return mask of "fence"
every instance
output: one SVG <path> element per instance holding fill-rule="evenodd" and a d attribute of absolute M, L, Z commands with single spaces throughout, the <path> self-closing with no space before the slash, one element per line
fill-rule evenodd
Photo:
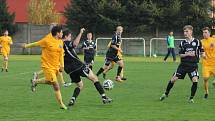
<path fill-rule="evenodd" d="M 122 46 L 123 54 L 132 55 L 141 55 L 146 56 L 146 49 L 145 47 L 146 43 L 144 38 L 122 38 Z M 105 54 L 107 50 L 107 46 L 109 42 L 110 42 L 112 38 L 106 38 L 98 37 L 100 38 L 96 38 L 97 48 L 97 55 L 101 54 Z"/>

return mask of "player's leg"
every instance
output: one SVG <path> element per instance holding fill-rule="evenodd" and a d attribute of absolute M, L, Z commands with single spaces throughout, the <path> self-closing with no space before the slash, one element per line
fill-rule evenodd
<path fill-rule="evenodd" d="M 59 82 L 65 87 L 69 87 L 71 84 L 72 83 L 68 83 L 64 81 L 63 72 L 59 72 L 57 76 Z"/>
<path fill-rule="evenodd" d="M 53 88 L 54 90 L 55 96 L 57 100 L 57 101 L 59 104 L 61 109 L 67 109 L 67 108 L 63 102 L 60 89 L 59 83 L 58 83 L 56 79 L 55 82 L 52 83 Z"/>
<path fill-rule="evenodd" d="M 175 63 L 176 59 L 176 56 L 174 48 L 170 48 L 173 50 L 171 50 L 172 52 L 173 60 Z"/>
<path fill-rule="evenodd" d="M 115 64 L 114 60 L 113 62 L 112 60 L 110 64 L 108 67 L 109 68 L 106 68 L 103 72 L 103 78 L 106 79 L 106 75 L 109 70 L 113 69 L 113 68 Z"/>
<path fill-rule="evenodd" d="M 35 80 L 39 79 L 39 77 L 42 73 L 43 75 L 43 70 L 39 70 L 39 71 L 33 73 L 33 79 Z"/>
<path fill-rule="evenodd" d="M 76 83 L 77 87 L 74 89 L 72 97 L 70 99 L 68 106 L 73 106 L 74 105 L 76 100 L 77 100 L 77 98 L 79 95 L 81 91 L 82 89 L 83 91 L 83 82 L 78 74 L 70 74 L 70 77 L 72 81 Z"/>
<path fill-rule="evenodd" d="M 123 78 L 119 75 L 121 75 L 122 70 L 124 67 L 124 65 L 123 60 L 119 59 L 117 62 L 118 66 L 117 72 L 116 81 L 122 82 L 121 78 Z"/>
<path fill-rule="evenodd" d="M 208 66 L 204 66 L 203 64 L 202 69 L 202 73 L 203 79 L 204 83 L 203 81 L 204 85 L 205 94 L 204 98 L 207 99 L 208 97 L 209 91 L 208 86 L 208 82 L 210 75 L 210 67 Z"/>
<path fill-rule="evenodd" d="M 189 100 L 190 103 L 194 103 L 193 99 L 196 93 L 198 86 L 198 81 L 199 75 L 197 69 L 195 70 L 190 73 L 188 73 L 189 76 L 192 81 L 191 92 L 191 94 Z"/>
<path fill-rule="evenodd" d="M 106 58 L 105 61 L 105 63 L 103 67 L 99 69 L 99 71 L 95 74 L 98 76 L 102 73 L 103 73 L 104 70 L 108 69 L 109 66 L 112 60 L 108 58 Z"/>
<path fill-rule="evenodd" d="M 203 77 L 204 83 L 204 87 L 205 93 L 204 98 L 207 99 L 208 97 L 209 91 L 208 87 L 209 89 L 208 84 L 208 82 L 209 78 Z"/>
<path fill-rule="evenodd" d="M 161 102 L 163 100 L 167 97 L 168 97 L 169 94 L 171 89 L 173 88 L 175 82 L 179 79 L 184 79 L 184 78 L 186 74 L 186 72 L 183 68 L 183 66 L 179 65 L 176 72 L 175 72 L 170 80 L 167 85 L 165 92 L 160 98 Z"/>
<path fill-rule="evenodd" d="M 167 53 L 164 59 L 165 62 L 166 60 L 170 54 L 171 51 L 170 48 L 168 48 Z"/>
<path fill-rule="evenodd" d="M 92 81 L 95 87 L 101 96 L 102 98 L 102 100 L 104 104 L 112 102 L 112 99 L 111 99 L 107 97 L 103 88 L 101 84 L 98 79 L 98 77 L 91 71 L 93 70 L 87 69 L 89 70 L 85 69 L 84 68 L 84 73 L 85 73 L 88 79 Z M 83 74 L 82 76 L 84 76 Z"/>

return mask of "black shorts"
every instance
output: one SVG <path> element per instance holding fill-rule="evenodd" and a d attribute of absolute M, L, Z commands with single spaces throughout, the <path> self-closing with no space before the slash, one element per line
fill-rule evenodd
<path fill-rule="evenodd" d="M 92 56 L 86 55 L 84 57 L 84 61 L 86 65 L 93 64 L 94 62 L 94 56 L 90 55 Z"/>
<path fill-rule="evenodd" d="M 106 57 L 105 61 L 105 65 L 108 66 L 109 66 L 112 61 L 114 61 L 116 63 L 121 60 L 122 60 L 118 55 L 114 57 Z"/>
<path fill-rule="evenodd" d="M 88 67 L 84 66 L 78 70 L 73 72 L 73 73 L 70 74 L 71 82 L 73 83 L 77 83 L 81 81 L 81 77 L 88 77 L 90 70 Z"/>
<path fill-rule="evenodd" d="M 184 79 L 186 75 L 187 74 L 188 74 L 190 79 L 192 80 L 193 77 L 198 77 L 199 79 L 198 69 L 198 65 L 189 65 L 191 66 L 180 64 L 177 69 L 177 71 L 173 74 L 180 79 Z"/>

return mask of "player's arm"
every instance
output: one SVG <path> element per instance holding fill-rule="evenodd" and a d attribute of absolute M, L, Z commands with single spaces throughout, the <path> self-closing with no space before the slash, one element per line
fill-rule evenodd
<path fill-rule="evenodd" d="M 170 45 L 169 42 L 169 36 L 167 36 L 167 39 L 166 39 L 168 47 Z"/>
<path fill-rule="evenodd" d="M 182 41 L 179 46 L 179 55 L 182 59 L 183 58 L 187 56 L 194 56 L 196 55 L 190 52 L 185 52 L 185 49 L 183 48 Z"/>
<path fill-rule="evenodd" d="M 206 59 L 206 55 L 201 41 L 199 41 L 199 44 L 198 49 L 201 54 L 202 58 L 205 59 Z"/>
<path fill-rule="evenodd" d="M 40 46 L 40 43 L 38 42 L 32 42 L 34 43 L 25 44 L 24 43 L 23 48 L 30 48 Z"/>
<path fill-rule="evenodd" d="M 58 71 L 63 72 L 64 66 L 64 50 L 62 50 L 60 57 L 60 70 Z"/>
<path fill-rule="evenodd" d="M 13 43 L 11 36 L 10 39 L 9 45 L 12 45 Z"/>
<path fill-rule="evenodd" d="M 86 29 L 82 28 L 79 33 L 75 40 L 73 42 L 73 46 L 76 47 L 77 47 L 80 41 L 82 35 L 85 30 Z"/>

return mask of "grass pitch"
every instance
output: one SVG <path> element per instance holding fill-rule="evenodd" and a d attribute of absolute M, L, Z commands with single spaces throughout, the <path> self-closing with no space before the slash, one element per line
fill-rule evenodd
<path fill-rule="evenodd" d="M 215 111 L 214 109 L 215 105 L 215 91 L 210 82 L 210 93 L 208 101 L 203 99 L 204 92 L 203 89 L 203 83 L 201 75 L 201 65 L 199 69 L 200 77 L 198 89 L 196 96 L 194 99 L 195 103 L 191 104 L 188 103 L 188 99 L 190 92 L 191 83 L 188 77 L 183 80 L 179 80 L 173 88 L 168 98 L 162 102 L 159 101 L 159 98 L 164 91 L 168 81 L 175 70 L 176 70 L 178 63 L 170 62 L 162 62 L 162 58 L 125 57 L 125 76 L 129 79 L 123 83 L 118 83 L 114 81 L 115 86 L 112 91 L 107 91 L 107 95 L 113 98 L 114 102 L 109 105 L 102 104 L 101 99 L 93 84 L 87 79 L 83 78 L 85 86 L 78 99 L 76 105 L 69 110 L 60 110 L 55 99 L 54 94 L 51 87 L 46 85 L 39 85 L 35 93 L 30 92 L 30 80 L 32 77 L 32 73 L 40 69 L 40 56 L 16 55 L 10 57 L 9 68 L 9 72 L 0 73 L 0 121 L 198 121 L 215 121 L 214 117 Z M 67 88 L 61 86 L 61 90 L 64 102 L 67 104 L 75 86 L 74 84 Z M 104 57 L 96 57 L 95 64 L 93 70 L 96 73 L 103 64 Z M 107 77 L 114 80 L 116 69 L 116 67 L 108 73 Z M 69 81 L 69 75 L 64 74 L 65 81 Z M 100 81 L 103 81 L 102 77 L 99 77 Z"/>

